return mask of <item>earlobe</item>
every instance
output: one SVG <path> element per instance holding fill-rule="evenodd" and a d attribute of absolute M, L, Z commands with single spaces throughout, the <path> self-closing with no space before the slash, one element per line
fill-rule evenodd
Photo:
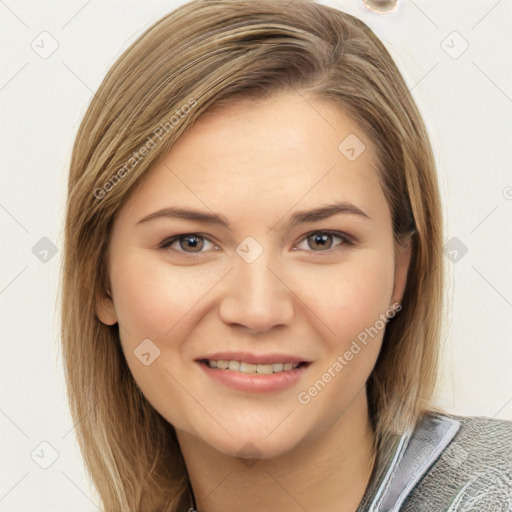
<path fill-rule="evenodd" d="M 410 264 L 412 252 L 412 241 L 409 239 L 405 245 L 398 245 L 395 252 L 395 269 L 393 293 L 392 292 L 391 304 L 396 303 L 401 303 L 405 290 L 407 282 L 407 276 Z"/>
<path fill-rule="evenodd" d="M 113 301 L 110 294 L 103 292 L 100 297 L 97 298 L 96 303 L 96 315 L 103 324 L 107 325 L 113 325 L 117 323 L 117 315 L 115 310 Z"/>

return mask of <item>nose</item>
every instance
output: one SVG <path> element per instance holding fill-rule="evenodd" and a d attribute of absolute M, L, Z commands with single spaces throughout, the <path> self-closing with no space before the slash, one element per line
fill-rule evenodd
<path fill-rule="evenodd" d="M 281 272 L 272 267 L 279 267 L 274 264 L 266 256 L 266 251 L 250 264 L 240 258 L 236 261 L 234 270 L 228 274 L 226 287 L 220 306 L 220 316 L 223 322 L 231 326 L 242 326 L 253 334 L 265 332 L 277 326 L 289 325 L 293 319 L 295 314 L 293 302 L 294 296 Z"/>

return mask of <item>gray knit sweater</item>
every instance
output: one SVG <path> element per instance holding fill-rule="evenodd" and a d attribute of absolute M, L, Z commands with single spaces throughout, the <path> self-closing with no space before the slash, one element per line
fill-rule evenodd
<path fill-rule="evenodd" d="M 398 438 L 391 459 L 378 464 L 378 475 L 370 484 L 356 512 L 512 512 L 512 421 L 475 417 L 463 417 L 429 414 L 410 436 L 404 435 Z"/>

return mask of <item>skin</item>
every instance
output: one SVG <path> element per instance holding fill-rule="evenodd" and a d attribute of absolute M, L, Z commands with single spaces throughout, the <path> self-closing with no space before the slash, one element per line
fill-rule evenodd
<path fill-rule="evenodd" d="M 176 429 L 199 512 L 275 510 L 298 511 L 355 511 L 368 482 L 374 456 L 372 431 L 369 425 L 365 385 L 379 353 L 383 329 L 306 405 L 296 398 L 326 372 L 364 329 L 371 326 L 403 296 L 411 250 L 394 246 L 390 212 L 377 177 L 375 149 L 360 128 L 336 105 L 324 99 L 293 94 L 282 94 L 262 100 L 243 100 L 201 118 L 163 157 L 118 213 L 112 230 L 110 268 L 111 296 L 98 301 L 97 316 L 108 326 L 119 321 L 122 347 L 134 379 L 149 402 Z M 215 351 L 241 351 L 292 354 L 311 362 L 298 382 L 285 390 L 268 393 L 251 393 L 232 389 L 210 378 L 195 359 Z M 341 213 L 323 220 L 287 228 L 286 221 L 293 212 L 321 207 L 338 200 L 354 204 L 369 216 Z M 202 222 L 163 217 L 140 223 L 142 218 L 171 205 L 224 215 L 232 225 L 231 229 Z M 350 161 L 337 148 L 349 134 L 355 134 L 367 147 L 355 161 Z M 151 339 L 161 354 L 147 367 L 133 353 L 143 339 Z M 264 251 L 250 264 L 235 251 L 248 235 L 254 238 Z M 310 236 L 321 230 L 335 230 L 349 235 L 352 245 L 335 235 L 327 238 L 323 246 Z M 180 240 L 165 249 L 159 245 L 174 235 L 201 234 L 196 246 Z M 241 450 L 254 458 L 240 458 Z"/>

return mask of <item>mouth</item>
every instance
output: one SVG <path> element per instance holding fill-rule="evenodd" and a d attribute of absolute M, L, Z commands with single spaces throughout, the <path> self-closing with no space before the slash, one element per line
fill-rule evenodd
<path fill-rule="evenodd" d="M 208 355 L 195 360 L 206 376 L 214 382 L 219 383 L 223 386 L 246 393 L 267 393 L 278 392 L 297 385 L 304 375 L 307 368 L 312 362 L 288 354 L 273 354 L 257 355 L 244 352 L 222 352 Z"/>
<path fill-rule="evenodd" d="M 311 363 L 305 361 L 297 362 L 290 362 L 258 363 L 251 363 L 244 361 L 220 359 L 200 359 L 198 362 L 207 366 L 212 369 L 225 370 L 233 372 L 238 372 L 244 374 L 249 374 L 270 375 L 278 373 L 289 372 L 310 364 Z"/>

